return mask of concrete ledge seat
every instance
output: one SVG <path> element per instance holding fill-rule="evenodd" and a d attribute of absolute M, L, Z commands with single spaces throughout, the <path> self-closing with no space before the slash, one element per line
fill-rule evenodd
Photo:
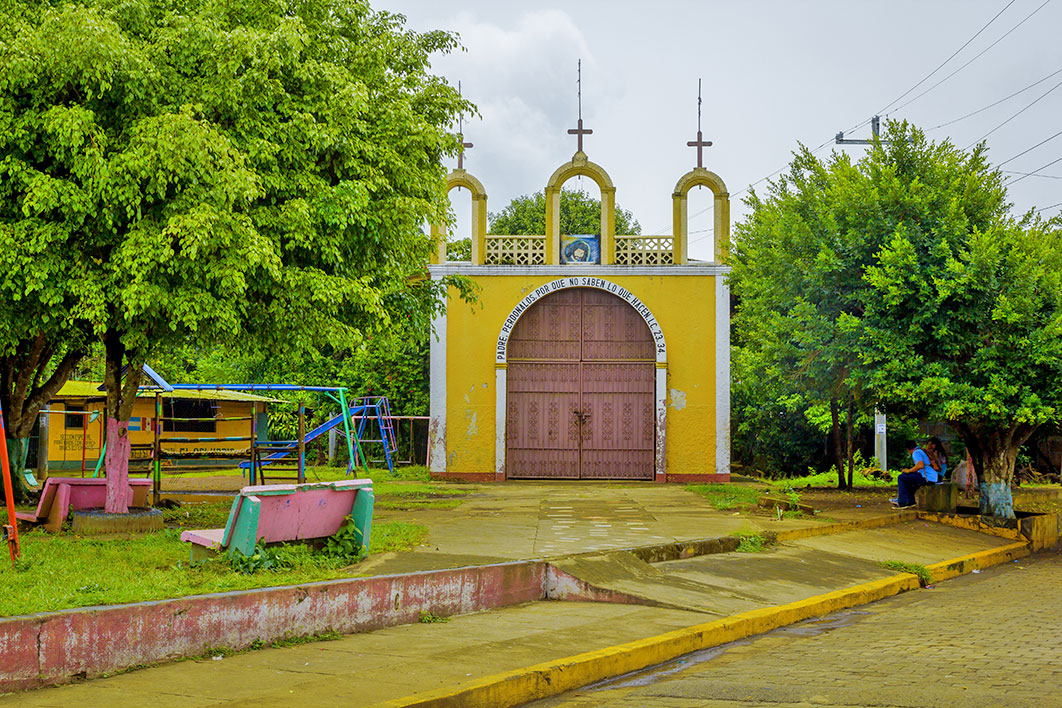
<path fill-rule="evenodd" d="M 186 530 L 182 533 L 181 540 L 192 544 L 191 555 L 193 561 L 234 547 L 249 557 L 258 544 L 317 539 L 332 536 L 342 527 L 346 517 L 351 515 L 361 544 L 368 546 L 370 539 L 374 497 L 370 478 L 321 483 L 246 486 L 233 501 L 225 529 Z"/>
<path fill-rule="evenodd" d="M 104 507 L 106 499 L 106 478 L 82 478 L 50 477 L 45 480 L 36 511 L 32 513 L 16 512 L 17 520 L 33 523 L 43 522 L 46 530 L 57 533 L 71 510 L 84 510 Z M 132 491 L 132 507 L 147 507 L 147 497 L 152 485 L 152 479 L 129 479 L 128 484 Z"/>
<path fill-rule="evenodd" d="M 918 488 L 914 494 L 918 510 L 942 513 L 955 513 L 958 503 L 959 493 L 957 483 L 945 482 L 944 483 L 930 484 Z"/>

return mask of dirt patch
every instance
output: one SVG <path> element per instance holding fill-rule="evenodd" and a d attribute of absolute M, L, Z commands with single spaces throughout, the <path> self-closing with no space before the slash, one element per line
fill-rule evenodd
<path fill-rule="evenodd" d="M 859 488 L 852 490 L 840 490 L 836 488 L 805 488 L 796 490 L 800 497 L 800 503 L 814 507 L 818 512 L 817 517 L 833 518 L 844 520 L 869 516 L 877 516 L 893 512 L 894 508 L 888 500 L 896 495 L 896 488 L 886 487 L 878 488 Z"/>

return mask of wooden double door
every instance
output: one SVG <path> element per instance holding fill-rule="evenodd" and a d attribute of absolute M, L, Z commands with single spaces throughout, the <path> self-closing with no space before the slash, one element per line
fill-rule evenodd
<path fill-rule="evenodd" d="M 652 479 L 654 469 L 655 427 L 655 348 L 650 330 L 638 312 L 619 297 L 598 289 L 570 288 L 543 297 L 522 315 L 509 339 L 507 360 L 506 477 L 522 479 Z"/>

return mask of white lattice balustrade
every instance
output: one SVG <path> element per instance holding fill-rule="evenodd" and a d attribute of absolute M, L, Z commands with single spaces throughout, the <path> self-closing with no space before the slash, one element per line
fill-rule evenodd
<path fill-rule="evenodd" d="M 672 236 L 615 236 L 615 261 L 617 265 L 645 266 L 670 265 L 674 263 L 674 240 Z"/>
<path fill-rule="evenodd" d="M 488 265 L 542 265 L 546 264 L 545 255 L 545 235 L 507 235 L 505 236 L 486 236 L 485 243 L 484 263 Z"/>

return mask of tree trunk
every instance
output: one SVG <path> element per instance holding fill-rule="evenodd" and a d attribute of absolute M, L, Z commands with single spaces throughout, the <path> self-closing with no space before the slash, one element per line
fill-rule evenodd
<path fill-rule="evenodd" d="M 9 469 L 12 485 L 13 496 L 16 503 L 22 503 L 29 500 L 29 491 L 25 484 L 23 473 L 25 461 L 25 454 L 28 449 L 28 440 L 8 437 L 6 440 L 8 449 Z M 3 488 L 0 484 L 0 498 L 3 498 Z"/>
<path fill-rule="evenodd" d="M 955 422 L 955 426 L 966 445 L 977 474 L 980 498 L 980 513 L 984 516 L 1011 519 L 1015 518 L 1011 488 L 1017 457 L 1021 447 L 1037 428 L 1020 424 L 1010 429 L 984 429 Z"/>
<path fill-rule="evenodd" d="M 0 359 L 0 403 L 3 409 L 4 426 L 9 438 L 9 463 L 15 500 L 22 503 L 28 499 L 28 491 L 23 482 L 24 457 L 28 438 L 41 411 L 48 402 L 69 379 L 76 365 L 84 357 L 84 352 L 76 348 L 66 351 L 56 364 L 57 348 L 42 332 L 18 342 L 11 354 Z M 47 441 L 42 440 L 41 445 L 46 445 Z"/>
<path fill-rule="evenodd" d="M 853 406 L 852 399 L 849 397 L 847 407 L 846 436 L 847 481 L 847 488 L 852 489 L 854 485 L 854 456 L 853 433 L 854 422 L 853 419 Z"/>
<path fill-rule="evenodd" d="M 107 490 L 106 492 L 105 513 L 127 513 L 132 494 L 128 481 L 128 466 L 130 454 L 130 442 L 128 436 L 128 426 L 138 390 L 142 372 L 142 362 L 129 361 L 124 383 L 122 379 L 122 368 L 127 356 L 127 351 L 118 332 L 109 328 L 104 337 L 106 362 L 105 367 L 107 449 L 105 460 Z"/>
<path fill-rule="evenodd" d="M 838 476 L 838 489 L 845 489 L 844 461 L 844 455 L 842 447 L 841 433 L 841 429 L 839 417 L 839 408 L 837 398 L 835 397 L 830 399 L 830 405 L 832 428 L 831 434 L 833 441 L 834 462 Z"/>

